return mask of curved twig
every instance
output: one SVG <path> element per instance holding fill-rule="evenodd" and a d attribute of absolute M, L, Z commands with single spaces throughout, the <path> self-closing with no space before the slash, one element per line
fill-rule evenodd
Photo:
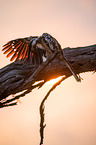
<path fill-rule="evenodd" d="M 40 145 L 44 144 L 43 143 L 44 135 L 44 129 L 46 125 L 45 123 L 44 125 L 44 114 L 45 116 L 44 111 L 44 107 L 45 109 L 44 104 L 50 94 L 57 86 L 61 84 L 61 82 L 65 80 L 66 78 L 64 75 L 59 81 L 55 83 L 52 87 L 47 93 L 43 100 L 42 101 L 40 105 L 40 110 L 39 108 L 40 112 L 40 136 L 41 138 Z"/>

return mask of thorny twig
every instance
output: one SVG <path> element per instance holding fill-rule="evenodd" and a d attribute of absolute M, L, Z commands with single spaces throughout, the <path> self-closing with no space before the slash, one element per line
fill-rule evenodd
<path fill-rule="evenodd" d="M 62 80 L 60 80 L 54 84 L 50 90 L 48 92 L 42 101 L 40 105 L 40 135 L 41 139 L 40 144 L 41 145 L 43 144 L 44 134 L 44 129 L 46 125 L 46 123 L 44 126 L 44 114 L 45 116 L 44 111 L 44 104 L 51 92 L 59 85 L 61 85 L 59 84 L 67 78 L 64 76 L 60 79 Z"/>

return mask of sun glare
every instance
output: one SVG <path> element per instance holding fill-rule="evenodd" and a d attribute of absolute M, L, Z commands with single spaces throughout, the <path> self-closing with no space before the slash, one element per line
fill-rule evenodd
<path fill-rule="evenodd" d="M 55 79 L 53 79 L 47 82 L 50 84 L 54 84 L 63 78 L 62 77 L 62 76 L 59 77 Z"/>

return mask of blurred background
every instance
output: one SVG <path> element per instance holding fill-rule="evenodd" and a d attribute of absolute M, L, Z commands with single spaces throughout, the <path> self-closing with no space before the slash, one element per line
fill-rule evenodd
<path fill-rule="evenodd" d="M 36 0 L 38 1 L 30 0 L 0 0 L 0 68 L 4 67 L 10 63 L 10 58 L 7 59 L 1 50 L 3 45 L 10 40 L 18 38 L 23 37 L 34 35 L 40 36 L 43 32 L 47 32 L 54 36 L 60 43 L 63 48 L 68 47 L 74 47 L 91 45 L 96 44 L 96 0 Z M 73 77 L 73 76 L 66 80 L 51 93 L 45 104 L 45 122 L 47 125 L 44 131 L 44 145 L 96 145 L 96 72 L 93 76 L 91 72 L 81 74 L 81 76 L 84 80 L 80 83 L 77 83 Z M 52 80 L 46 84 L 39 90 L 36 89 L 29 94 L 19 100 L 22 101 L 17 106 L 0 109 L 0 145 L 38 145 L 40 141 L 39 128 L 40 119 L 39 114 L 39 108 L 41 101 L 53 84 Z"/>

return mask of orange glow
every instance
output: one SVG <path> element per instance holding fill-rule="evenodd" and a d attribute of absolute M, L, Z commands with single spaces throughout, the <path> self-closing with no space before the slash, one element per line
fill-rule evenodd
<path fill-rule="evenodd" d="M 62 76 L 59 77 L 55 79 L 53 79 L 47 82 L 50 84 L 54 84 L 60 80 L 61 80 Z"/>

